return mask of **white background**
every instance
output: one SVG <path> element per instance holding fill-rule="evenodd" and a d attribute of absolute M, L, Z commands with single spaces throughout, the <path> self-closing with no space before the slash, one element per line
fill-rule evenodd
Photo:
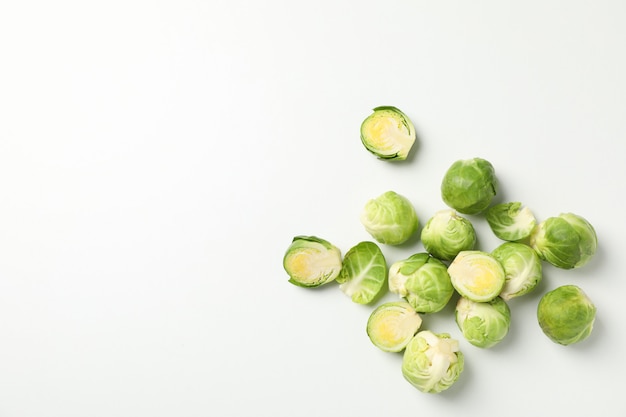
<path fill-rule="evenodd" d="M 62 2 L 4 1 L 0 7 L 0 417 L 143 416 L 263 416 L 568 415 L 624 416 L 625 334 L 624 319 L 624 166 L 626 127 L 626 1 L 332 1 L 300 2 L 281 0 Z M 391 189 L 411 199 L 422 223 L 444 206 L 438 191 L 442 175 L 454 160 L 476 156 L 490 160 L 500 180 L 500 201 L 523 201 L 540 220 L 564 212 L 577 212 L 595 225 L 600 244 L 595 258 L 581 269 L 566 271 L 546 266 L 543 282 L 533 294 L 510 302 L 513 320 L 509 337 L 492 349 L 482 351 L 463 340 L 452 318 L 452 307 L 424 319 L 424 327 L 460 338 L 467 365 L 457 384 L 438 396 L 419 393 L 402 378 L 399 356 L 376 350 L 367 337 L 364 325 L 373 307 L 354 304 L 333 284 L 311 291 L 288 284 L 281 258 L 294 235 L 313 234 L 331 241 L 345 253 L 353 244 L 370 239 L 357 219 L 365 201 Z M 597 322 L 590 339 L 565 348 L 546 339 L 536 323 L 535 308 L 541 294 L 562 284 L 578 284 L 598 306 Z M 373 106 L 396 105 L 412 118 L 420 139 L 404 163 L 381 162 L 365 151 L 359 140 L 359 126 Z M 481 216 L 473 216 L 480 248 L 489 251 L 498 244 Z M 423 249 L 415 239 L 402 247 L 382 247 L 389 264 Z"/>

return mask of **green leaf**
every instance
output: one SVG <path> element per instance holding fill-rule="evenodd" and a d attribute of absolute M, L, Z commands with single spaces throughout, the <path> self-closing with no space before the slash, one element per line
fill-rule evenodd
<path fill-rule="evenodd" d="M 387 268 L 386 261 L 382 252 L 376 243 L 367 241 L 363 241 L 354 246 L 345 254 L 341 271 L 337 280 L 340 284 L 340 289 L 356 303 L 361 304 L 367 304 L 375 300 L 381 293 L 386 284 L 387 276 Z"/>

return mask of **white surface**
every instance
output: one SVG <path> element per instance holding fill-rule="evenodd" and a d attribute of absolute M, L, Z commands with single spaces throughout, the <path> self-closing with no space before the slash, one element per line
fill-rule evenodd
<path fill-rule="evenodd" d="M 623 317 L 625 224 L 623 220 L 626 137 L 626 3 L 621 1 L 385 1 L 312 1 L 223 1 L 2 2 L 0 14 L 0 417 L 140 416 L 507 415 L 623 416 L 626 412 L 623 389 L 625 339 Z M 314 234 L 332 241 L 344 251 L 368 237 L 357 218 L 364 201 L 391 188 L 411 199 L 422 221 L 444 206 L 438 194 L 441 177 L 453 160 L 476 156 L 489 159 L 497 170 L 503 200 L 521 200 L 541 219 L 568 210 L 582 215 L 595 225 L 601 243 L 595 259 L 581 270 L 564 271 L 546 267 L 544 282 L 535 294 L 511 302 L 513 322 L 509 338 L 491 350 L 480 350 L 461 340 L 467 366 L 457 385 L 441 395 L 424 395 L 402 380 L 399 356 L 377 351 L 363 329 L 372 307 L 355 305 L 333 285 L 310 291 L 288 284 L 281 256 L 295 234 Z M 560 284 L 579 284 L 597 304 L 598 316 L 592 337 L 580 344 L 564 348 L 549 341 L 536 325 L 535 308 L 540 294 Z M 359 144 L 359 123 L 378 105 L 396 105 L 413 118 L 420 140 L 406 164 L 377 161 Z M 449 310 L 425 319 L 424 326 L 460 337 Z M 399 248 L 382 247 L 390 263 L 422 249 L 416 242 Z M 483 250 L 498 244 L 480 218 L 474 218 Z"/>

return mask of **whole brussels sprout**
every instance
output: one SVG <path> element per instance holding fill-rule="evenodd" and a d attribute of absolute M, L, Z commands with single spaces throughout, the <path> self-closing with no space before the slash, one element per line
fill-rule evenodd
<path fill-rule="evenodd" d="M 580 216 L 572 213 L 564 213 L 555 217 L 551 217 L 537 225 L 530 237 L 530 244 L 542 259 L 559 268 L 566 269 L 578 268 L 586 264 L 595 254 L 597 247 L 597 236 L 593 227 L 587 220 Z"/>
<path fill-rule="evenodd" d="M 458 326 L 464 336 L 472 345 L 483 348 L 489 348 L 502 341 L 508 333 L 511 320 L 511 315 L 510 310 L 507 304 L 502 298 L 498 297 L 488 302 L 475 302 L 461 296 L 458 301 L 455 310 L 455 319 Z"/>
<path fill-rule="evenodd" d="M 519 241 L 528 238 L 535 227 L 537 223 L 533 214 L 529 208 L 524 206 L 519 202 L 510 202 L 497 204 L 489 208 L 486 213 L 486 219 L 493 233 L 500 239 L 508 241 Z"/>
<path fill-rule="evenodd" d="M 467 219 L 459 215 L 453 210 L 441 210 L 429 219 L 422 230 L 421 235 L 421 240 L 426 250 L 432 255 L 437 258 L 448 261 L 453 259 L 458 253 L 464 250 L 470 250 L 474 248 L 476 241 L 476 235 L 475 230 L 471 222 Z"/>
<path fill-rule="evenodd" d="M 413 206 L 407 198 L 393 191 L 387 191 L 376 198 L 369 200 L 366 204 L 361 214 L 361 221 L 366 230 L 374 239 L 380 243 L 392 245 L 397 245 L 403 243 L 411 237 L 417 230 L 419 223 L 417 215 Z"/>
<path fill-rule="evenodd" d="M 591 334 L 596 314 L 596 308 L 590 299 L 577 285 L 563 285 L 545 294 L 540 300 L 537 310 L 538 323 L 546 336 L 554 342 L 563 345 L 569 345 L 583 341 Z"/>
<path fill-rule="evenodd" d="M 491 254 L 502 265 L 505 272 L 505 283 L 503 288 L 500 293 L 500 297 L 507 301 L 511 299 L 528 293 L 534 289 L 542 279 L 542 264 L 540 259 L 536 252 L 529 246 L 525 244 L 517 242 L 505 242 L 492 251 Z"/>
<path fill-rule="evenodd" d="M 426 253 L 417 253 L 408 258 L 394 263 L 389 270 L 389 291 L 396 293 L 407 300 L 410 305 L 419 313 L 432 313 L 442 310 L 454 294 L 454 290 L 446 266 L 439 260 Z"/>
<path fill-rule="evenodd" d="M 450 207 L 461 213 L 471 215 L 480 213 L 488 208 L 497 193 L 497 181 L 494 168 L 491 163 L 484 159 L 480 158 L 471 158 L 473 159 L 459 160 L 453 163 L 444 175 L 441 185 L 441 195 L 444 202 Z"/>
<path fill-rule="evenodd" d="M 419 390 L 426 393 L 438 393 L 450 388 L 458 379 L 464 367 L 464 356 L 460 350 L 458 340 L 452 339 L 448 333 L 436 334 L 426 329 L 417 333 L 408 344 L 404 352 L 402 363 L 402 374 L 409 383 Z"/>

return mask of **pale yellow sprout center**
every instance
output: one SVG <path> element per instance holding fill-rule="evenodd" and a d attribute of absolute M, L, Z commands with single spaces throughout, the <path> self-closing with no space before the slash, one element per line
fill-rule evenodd
<path fill-rule="evenodd" d="M 368 141 L 379 150 L 390 151 L 412 146 L 413 141 L 410 130 L 409 132 L 404 125 L 396 120 L 385 115 L 378 116 L 373 116 L 366 127 L 368 134 Z"/>
<path fill-rule="evenodd" d="M 478 265 L 472 265 L 471 271 L 468 271 L 468 278 L 464 284 L 467 289 L 478 295 L 484 295 L 493 291 L 493 286 L 497 281 L 494 272 L 487 263 L 480 261 Z"/>
<path fill-rule="evenodd" d="M 392 312 L 388 312 L 388 316 L 383 319 L 376 321 L 376 326 L 372 329 L 375 333 L 380 341 L 384 341 L 387 344 L 393 346 L 406 339 L 408 334 L 412 335 L 411 331 L 419 327 L 421 323 L 421 318 L 415 313 L 411 313 L 407 311 L 396 311 Z"/>
<path fill-rule="evenodd" d="M 301 277 L 305 276 L 309 276 L 311 272 L 311 261 L 312 257 L 310 252 L 308 253 L 300 252 L 290 257 L 289 267 L 293 274 Z"/>

